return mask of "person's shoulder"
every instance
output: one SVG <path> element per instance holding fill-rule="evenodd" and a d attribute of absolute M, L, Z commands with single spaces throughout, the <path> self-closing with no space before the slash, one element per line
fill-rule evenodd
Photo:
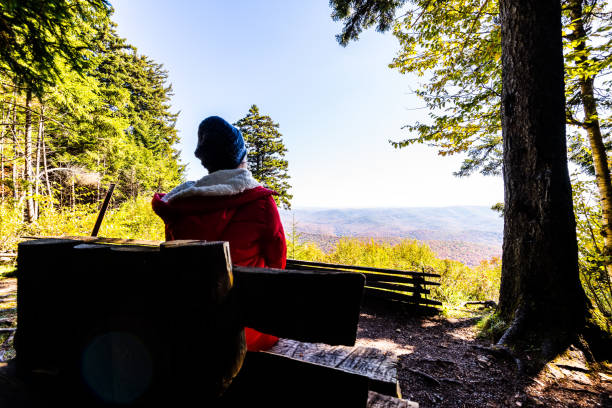
<path fill-rule="evenodd" d="M 272 190 L 262 187 L 257 187 L 244 192 L 238 200 L 241 201 L 240 207 L 245 211 L 246 211 L 253 215 L 258 212 L 261 217 L 277 212 L 276 202 L 273 197 L 276 193 Z"/>
<path fill-rule="evenodd" d="M 196 182 L 194 181 L 186 181 L 173 189 L 162 197 L 160 198 L 164 201 L 168 202 L 182 195 L 188 190 L 194 186 Z"/>

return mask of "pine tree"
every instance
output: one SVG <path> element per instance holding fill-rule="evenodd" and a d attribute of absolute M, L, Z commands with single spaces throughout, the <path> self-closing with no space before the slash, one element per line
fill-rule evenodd
<path fill-rule="evenodd" d="M 287 150 L 282 140 L 282 135 L 278 130 L 279 124 L 273 122 L 269 116 L 260 114 L 259 109 L 256 105 L 252 105 L 247 115 L 234 124 L 241 130 L 247 146 L 249 167 L 255 179 L 278 193 L 275 197 L 276 204 L 290 210 L 292 195 L 287 192 L 291 187 L 288 182 L 290 177 L 288 173 L 288 162 L 284 158 Z"/>

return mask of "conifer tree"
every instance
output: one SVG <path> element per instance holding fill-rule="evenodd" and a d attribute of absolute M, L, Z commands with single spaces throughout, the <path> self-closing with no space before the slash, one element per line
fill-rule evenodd
<path fill-rule="evenodd" d="M 278 130 L 279 124 L 273 122 L 269 116 L 260 114 L 259 109 L 256 105 L 252 105 L 247 115 L 234 124 L 241 130 L 247 146 L 249 168 L 255 178 L 264 185 L 276 191 L 279 195 L 275 196 L 276 204 L 290 210 L 292 196 L 288 191 L 291 187 L 288 182 L 289 178 L 288 171 L 288 161 L 284 158 L 287 150 L 282 140 L 282 135 Z"/>

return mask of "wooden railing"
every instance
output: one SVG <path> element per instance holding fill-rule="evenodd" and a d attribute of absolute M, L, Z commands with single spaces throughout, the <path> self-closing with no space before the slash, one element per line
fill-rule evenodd
<path fill-rule="evenodd" d="M 288 259 L 286 269 L 327 272 L 334 271 L 362 273 L 365 277 L 365 299 L 372 298 L 428 309 L 435 309 L 443 304 L 439 301 L 429 298 L 430 292 L 429 287 L 440 285 L 439 281 L 440 275 L 434 273 L 391 269 L 349 265 L 335 264 Z"/>

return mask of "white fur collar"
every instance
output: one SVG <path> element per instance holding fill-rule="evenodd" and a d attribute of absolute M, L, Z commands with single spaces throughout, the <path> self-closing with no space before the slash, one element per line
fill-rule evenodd
<path fill-rule="evenodd" d="M 163 201 L 170 202 L 178 198 L 198 196 L 218 196 L 235 195 L 262 185 L 254 179 L 250 171 L 239 167 L 238 169 L 220 170 L 207 175 L 197 181 L 188 181 L 178 186 L 163 197 Z"/>

